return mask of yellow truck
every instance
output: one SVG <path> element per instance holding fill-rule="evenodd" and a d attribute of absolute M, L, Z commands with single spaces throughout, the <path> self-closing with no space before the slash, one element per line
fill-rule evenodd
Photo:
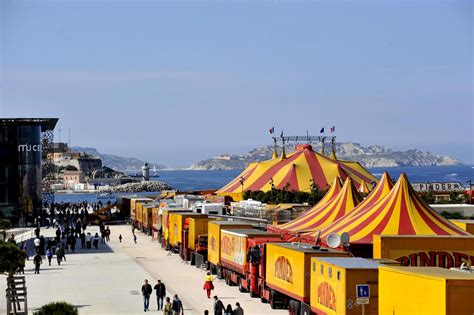
<path fill-rule="evenodd" d="M 368 300 L 368 304 L 364 306 L 365 315 L 378 315 L 378 268 L 380 264 L 371 260 L 360 258 L 318 257 L 311 258 L 311 277 L 310 302 L 311 310 L 314 314 L 321 315 L 357 315 L 361 314 L 361 306 L 357 305 L 356 286 L 361 284 L 364 285 L 369 285 L 370 298 Z"/>
<path fill-rule="evenodd" d="M 221 231 L 223 229 L 229 230 L 230 229 L 251 229 L 253 225 L 242 222 L 237 221 L 219 220 L 214 221 L 208 221 L 208 260 L 209 266 L 211 273 L 216 274 L 218 278 L 222 278 L 221 265 L 221 253 L 220 249 Z"/>
<path fill-rule="evenodd" d="M 207 238 L 208 230 L 208 222 L 216 219 L 213 218 L 190 217 L 189 222 L 188 249 L 202 254 L 207 254 L 207 248 L 208 242 Z"/>
<path fill-rule="evenodd" d="M 474 273 L 468 271 L 450 270 L 442 268 L 432 267 L 403 267 L 381 266 L 379 270 L 379 314 L 405 314 L 428 315 L 472 315 L 474 312 Z"/>
<path fill-rule="evenodd" d="M 183 230 L 189 228 L 185 226 L 185 220 L 188 218 L 207 218 L 207 215 L 203 214 L 188 212 L 172 212 L 168 214 L 169 216 L 169 227 L 170 231 L 169 242 L 170 246 L 175 246 L 179 244 L 183 243 L 182 234 Z"/>
<path fill-rule="evenodd" d="M 310 284 L 311 262 L 311 257 L 349 257 L 349 253 L 342 251 L 299 243 L 268 243 L 266 247 L 266 269 L 264 286 L 260 288 L 260 298 L 269 302 L 272 308 L 288 308 L 290 305 L 293 309 L 301 307 L 301 303 L 305 303 L 306 307 L 309 308 L 310 296 Z"/>
<path fill-rule="evenodd" d="M 170 218 L 170 214 L 173 213 L 191 213 L 191 211 L 183 208 L 160 208 L 159 210 L 161 213 L 161 224 L 164 241 L 164 245 L 167 246 L 169 245 L 169 241 L 171 237 L 172 229 L 171 231 Z"/>
<path fill-rule="evenodd" d="M 153 200 L 154 199 L 139 197 L 135 197 L 137 198 L 131 198 L 130 201 L 130 211 L 132 223 L 136 223 L 137 221 L 137 213 L 136 211 L 137 203 L 146 202 L 152 202 Z M 141 214 L 140 215 L 141 217 Z"/>
<path fill-rule="evenodd" d="M 474 236 L 417 236 L 395 235 L 374 235 L 373 242 L 373 258 L 384 258 L 393 259 L 399 261 L 402 266 L 423 266 L 448 268 L 455 267 L 459 267 L 463 263 L 470 265 L 474 265 Z"/>
<path fill-rule="evenodd" d="M 263 283 L 265 276 L 265 252 L 266 244 L 270 242 L 281 242 L 282 240 L 280 233 L 272 233 L 256 229 L 234 229 L 228 230 L 222 229 L 221 234 L 220 248 L 221 254 L 221 265 L 222 273 L 228 285 L 238 284 L 240 292 L 249 292 L 252 297 L 259 297 L 259 283 Z"/>
<path fill-rule="evenodd" d="M 151 235 L 152 229 L 152 212 L 154 206 L 155 206 L 154 202 L 149 204 L 144 204 L 142 207 L 142 228 L 144 232 L 150 235 Z"/>

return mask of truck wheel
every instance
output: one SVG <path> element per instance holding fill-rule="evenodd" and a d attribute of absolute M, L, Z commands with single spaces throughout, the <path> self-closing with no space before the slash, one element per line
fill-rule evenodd
<path fill-rule="evenodd" d="M 276 291 L 274 290 L 270 290 L 270 300 L 269 302 L 272 309 L 276 309 L 274 301 L 274 298 L 276 294 Z"/>
<path fill-rule="evenodd" d="M 293 301 L 294 312 L 296 312 L 293 314 L 298 315 L 300 314 L 300 307 L 301 305 L 299 301 Z"/>
<path fill-rule="evenodd" d="M 242 284 L 242 280 L 239 278 L 238 277 L 238 282 L 239 290 L 240 292 L 244 292 L 246 291 Z"/>

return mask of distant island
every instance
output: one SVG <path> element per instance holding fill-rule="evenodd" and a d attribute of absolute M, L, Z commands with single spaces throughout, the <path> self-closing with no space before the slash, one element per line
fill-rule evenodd
<path fill-rule="evenodd" d="M 395 151 L 385 147 L 377 145 L 372 145 L 365 147 L 358 143 L 346 142 L 346 143 L 336 143 L 336 156 L 341 159 L 356 161 L 369 168 L 376 167 L 418 166 L 428 166 L 457 165 L 461 164 L 460 160 L 444 155 L 437 155 L 430 152 L 425 152 L 415 149 L 403 151 Z M 268 145 L 256 148 L 246 153 L 240 155 L 230 154 L 225 154 L 198 162 L 190 166 L 187 170 L 234 170 L 243 169 L 251 162 L 267 160 L 271 158 L 273 151 L 273 146 Z M 322 147 L 320 143 L 311 145 L 316 152 L 321 152 Z M 285 146 L 286 153 L 293 151 L 293 146 Z M 326 147 L 326 154 L 330 154 L 330 148 Z M 278 150 L 281 152 L 281 146 Z"/>
<path fill-rule="evenodd" d="M 82 152 L 88 155 L 100 158 L 102 161 L 102 165 L 106 166 L 114 170 L 120 171 L 131 170 L 141 170 L 142 165 L 146 161 L 133 157 L 123 157 L 115 155 L 105 154 L 98 152 L 97 149 L 88 147 L 76 147 L 71 147 L 71 151 L 78 152 Z M 166 169 L 167 167 L 163 164 L 148 162 L 152 170 L 155 166 L 157 170 L 158 169 Z"/>

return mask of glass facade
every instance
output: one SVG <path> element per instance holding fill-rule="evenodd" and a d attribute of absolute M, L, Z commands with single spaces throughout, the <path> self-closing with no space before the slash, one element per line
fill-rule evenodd
<path fill-rule="evenodd" d="M 42 156 L 41 139 L 42 128 L 45 128 L 41 122 L 20 119 L 16 120 L 12 120 L 0 119 L 0 210 L 5 217 L 10 217 L 15 224 L 19 219 L 24 223 L 28 216 L 33 216 L 37 211 L 41 210 L 42 200 L 42 183 L 41 160 Z"/>

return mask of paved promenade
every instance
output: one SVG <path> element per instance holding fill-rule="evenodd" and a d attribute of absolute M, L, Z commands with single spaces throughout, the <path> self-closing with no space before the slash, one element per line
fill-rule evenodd
<path fill-rule="evenodd" d="M 130 226 L 111 226 L 111 242 L 99 245 L 99 250 L 80 250 L 75 254 L 66 255 L 67 261 L 58 266 L 54 256 L 51 267 L 44 260 L 40 275 L 35 275 L 32 260 L 28 261 L 25 271 L 28 293 L 28 304 L 30 313 L 41 306 L 50 302 L 64 300 L 77 306 L 80 314 L 144 314 L 140 289 L 146 277 L 153 286 L 157 279 L 161 279 L 167 287 L 168 296 L 177 293 L 182 300 L 186 314 L 203 314 L 205 308 L 212 312 L 213 301 L 207 298 L 202 288 L 204 280 L 204 272 L 182 262 L 178 255 L 167 256 L 167 252 L 162 249 L 156 241 L 138 232 L 138 244 L 134 244 Z M 251 298 L 248 293 L 240 293 L 237 287 L 230 287 L 220 280 L 216 280 L 214 294 L 218 295 L 225 305 L 230 304 L 235 307 L 235 302 L 240 302 L 246 314 L 287 314 L 288 310 L 272 310 L 268 304 L 261 303 L 260 299 Z M 162 314 L 156 310 L 156 300 L 154 294 L 150 301 L 150 313 Z M 6 283 L 5 276 L 0 276 L 0 291 L 5 292 Z M 5 297 L 0 299 L 0 315 L 6 311 Z M 54 229 L 42 230 L 42 234 L 48 237 L 54 237 Z M 87 228 L 93 234 L 98 231 L 97 227 Z M 119 244 L 118 237 L 121 233 L 124 241 Z"/>

